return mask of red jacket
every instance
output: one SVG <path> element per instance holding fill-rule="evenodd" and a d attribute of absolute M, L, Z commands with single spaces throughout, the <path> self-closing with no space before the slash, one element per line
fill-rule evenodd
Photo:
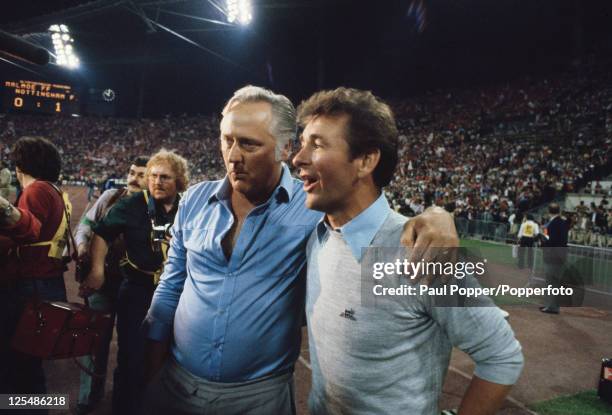
<path fill-rule="evenodd" d="M 19 256 L 16 251 L 18 245 L 52 240 L 62 221 L 64 213 L 64 204 L 61 196 L 49 183 L 42 181 L 35 181 L 24 189 L 19 199 L 17 206 L 21 213 L 21 218 L 18 223 L 9 228 L 0 228 L 0 235 L 9 238 L 14 244 L 6 260 L 1 262 L 4 269 L 0 273 L 0 279 L 4 280 L 18 278 L 45 278 L 61 276 L 64 270 L 63 261 L 48 256 L 49 246 L 19 247 Z"/>

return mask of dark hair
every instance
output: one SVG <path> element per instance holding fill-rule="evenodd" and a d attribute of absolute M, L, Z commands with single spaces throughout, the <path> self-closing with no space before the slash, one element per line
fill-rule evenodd
<path fill-rule="evenodd" d="M 58 150 L 52 142 L 45 138 L 38 136 L 24 136 L 17 140 L 13 147 L 11 157 L 15 164 L 22 172 L 31 176 L 37 179 L 55 182 L 59 179 L 59 175 L 61 170 L 61 158 Z"/>
<path fill-rule="evenodd" d="M 351 160 L 377 149 L 380 151 L 380 159 L 373 173 L 374 183 L 380 188 L 386 186 L 391 180 L 397 164 L 398 132 L 394 116 L 389 106 L 369 91 L 341 87 L 334 90 L 320 91 L 301 103 L 298 108 L 298 121 L 302 127 L 310 121 L 313 117 L 322 115 L 333 116 L 348 115 L 346 139 L 349 145 Z"/>
<path fill-rule="evenodd" d="M 559 204 L 555 203 L 551 203 L 548 208 L 550 214 L 559 214 L 560 212 L 560 208 Z"/>
<path fill-rule="evenodd" d="M 149 157 L 145 156 L 137 156 L 132 162 L 132 164 L 138 167 L 146 167 L 147 164 L 149 160 Z"/>

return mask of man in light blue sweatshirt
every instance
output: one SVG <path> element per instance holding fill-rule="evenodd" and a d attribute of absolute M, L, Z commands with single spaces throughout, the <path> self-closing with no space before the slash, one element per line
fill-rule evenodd
<path fill-rule="evenodd" d="M 459 414 L 481 415 L 492 414 L 498 409 L 522 370 L 523 362 L 521 348 L 503 314 L 488 298 L 483 298 L 477 307 L 435 307 L 436 298 L 428 293 L 407 296 L 400 301 L 374 304 L 364 300 L 362 271 L 363 247 L 399 247 L 402 227 L 407 219 L 390 209 L 382 189 L 391 180 L 397 161 L 397 130 L 391 109 L 369 92 L 343 88 L 332 91 L 321 91 L 301 104 L 298 110 L 298 119 L 305 128 L 301 137 L 301 149 L 293 158 L 306 192 L 306 207 L 326 213 L 311 235 L 307 245 L 307 293 L 306 306 L 313 383 L 309 403 L 311 414 L 439 414 L 438 402 L 453 345 L 469 354 L 476 364 L 475 374 L 459 408 Z"/>

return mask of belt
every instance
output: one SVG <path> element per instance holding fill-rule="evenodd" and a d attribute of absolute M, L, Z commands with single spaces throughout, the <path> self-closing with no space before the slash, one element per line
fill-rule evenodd
<path fill-rule="evenodd" d="M 136 273 L 136 275 L 140 275 L 136 278 L 144 278 L 141 276 L 146 276 L 145 278 L 150 277 L 148 278 L 152 279 L 154 285 L 158 284 L 163 268 L 161 268 L 156 271 L 150 271 L 144 270 L 140 268 L 129 259 L 127 255 L 121 260 L 120 265 L 121 269 L 123 269 L 127 279 L 131 278 L 130 277 L 130 272 Z"/>
<path fill-rule="evenodd" d="M 183 367 L 171 355 L 167 363 L 167 368 L 174 378 L 180 381 L 183 386 L 189 387 L 194 389 L 194 393 L 199 390 L 210 393 L 227 393 L 243 391 L 269 387 L 275 384 L 282 384 L 288 382 L 293 376 L 293 367 L 275 373 L 251 380 L 239 382 L 230 382 L 232 383 L 210 381 L 195 375 Z"/>

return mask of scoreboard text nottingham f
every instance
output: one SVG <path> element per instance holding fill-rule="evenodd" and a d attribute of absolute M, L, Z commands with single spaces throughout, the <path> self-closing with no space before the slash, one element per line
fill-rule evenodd
<path fill-rule="evenodd" d="M 21 80 L 17 81 L 5 81 L 3 84 L 4 90 L 3 107 L 8 111 L 15 111 L 38 112 L 53 114 L 78 114 L 80 111 L 78 99 L 71 86 L 62 84 L 56 84 L 34 81 Z"/>

